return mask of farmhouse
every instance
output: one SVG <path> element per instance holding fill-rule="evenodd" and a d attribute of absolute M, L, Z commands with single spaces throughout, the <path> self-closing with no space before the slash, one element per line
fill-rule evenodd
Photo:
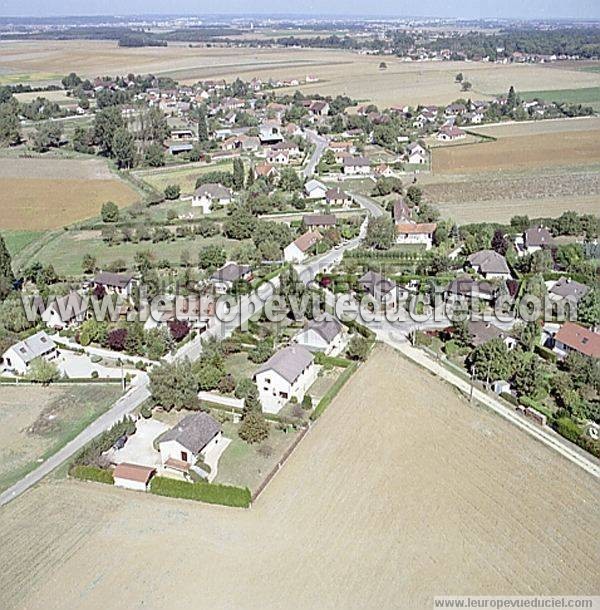
<path fill-rule="evenodd" d="M 432 249 L 433 235 L 437 227 L 436 223 L 395 222 L 396 240 L 396 244 L 407 245 L 424 245 L 426 250 Z"/>
<path fill-rule="evenodd" d="M 472 254 L 467 259 L 467 263 L 478 273 L 487 279 L 492 279 L 496 278 L 503 279 L 511 279 L 511 274 L 505 257 L 501 255 L 493 250 L 483 250 Z"/>
<path fill-rule="evenodd" d="M 210 214 L 213 204 L 228 205 L 232 200 L 232 194 L 231 190 L 218 183 L 208 183 L 202 185 L 195 190 L 192 199 L 192 207 L 201 207 L 204 214 Z"/>
<path fill-rule="evenodd" d="M 315 116 L 326 116 L 329 112 L 330 108 L 328 102 L 318 100 L 311 103 L 309 107 L 309 112 Z"/>
<path fill-rule="evenodd" d="M 102 271 L 96 275 L 92 282 L 93 288 L 103 288 L 108 294 L 117 294 L 121 296 L 128 297 L 130 296 L 134 283 L 133 274 L 121 274 Z"/>
<path fill-rule="evenodd" d="M 117 465 L 113 472 L 113 478 L 115 486 L 138 491 L 146 491 L 150 480 L 156 472 L 154 468 L 140 465 L 123 462 Z"/>
<path fill-rule="evenodd" d="M 336 318 L 329 314 L 325 314 L 320 320 L 311 320 L 306 323 L 304 328 L 293 338 L 295 342 L 305 347 L 312 352 L 321 352 L 329 354 L 337 350 L 342 345 L 344 327 Z"/>
<path fill-rule="evenodd" d="M 310 250 L 323 238 L 318 231 L 307 231 L 284 249 L 284 260 L 287 262 L 294 262 L 299 263 L 306 259 Z"/>
<path fill-rule="evenodd" d="M 302 223 L 306 229 L 323 229 L 334 228 L 336 225 L 336 219 L 335 215 L 331 214 L 311 214 L 309 215 L 304 215 L 303 218 Z"/>
<path fill-rule="evenodd" d="M 203 457 L 212 449 L 218 446 L 222 438 L 222 433 L 220 424 L 205 412 L 188 414 L 175 426 L 159 437 L 158 446 L 163 467 L 181 472 L 187 473 L 195 464 L 199 457 Z M 201 469 L 197 469 L 198 474 L 202 474 Z"/>
<path fill-rule="evenodd" d="M 304 346 L 298 345 L 284 348 L 276 353 L 260 367 L 256 371 L 253 376 L 258 388 L 260 401 L 264 412 L 269 413 L 278 413 L 285 404 L 294 396 L 301 403 L 306 392 L 316 379 L 317 371 L 312 354 Z"/>
<path fill-rule="evenodd" d="M 325 194 L 325 198 L 327 203 L 331 205 L 336 206 L 344 207 L 352 203 L 352 198 L 346 192 L 342 191 L 339 187 L 335 187 L 327 190 Z"/>
<path fill-rule="evenodd" d="M 304 187 L 304 190 L 308 198 L 313 199 L 321 199 L 326 196 L 327 188 L 324 184 L 317 180 L 313 179 L 307 181 Z"/>
<path fill-rule="evenodd" d="M 565 357 L 572 352 L 576 352 L 586 356 L 600 358 L 600 334 L 572 322 L 566 322 L 561 327 L 554 337 L 554 351 L 561 357 Z"/>
<path fill-rule="evenodd" d="M 216 271 L 211 277 L 210 280 L 217 294 L 224 294 L 231 290 L 236 282 L 243 281 L 250 281 L 252 278 L 252 271 L 250 266 L 246 265 L 239 265 L 233 262 L 230 262 Z"/>
<path fill-rule="evenodd" d="M 359 156 L 360 157 L 351 156 L 343 159 L 343 173 L 349 175 L 368 175 L 371 171 L 369 159 L 365 157 Z"/>
<path fill-rule="evenodd" d="M 48 360 L 52 360 L 58 356 L 58 352 L 55 342 L 43 331 L 41 331 L 11 346 L 2 356 L 2 366 L 3 370 L 23 375 L 27 373 L 30 363 L 35 359 L 40 357 Z"/>
<path fill-rule="evenodd" d="M 79 323 L 85 319 L 87 308 L 87 304 L 79 293 L 72 291 L 67 295 L 54 299 L 41 314 L 41 318 L 49 329 L 61 330 L 71 325 Z"/>
<path fill-rule="evenodd" d="M 453 125 L 451 126 L 442 126 L 439 131 L 436 137 L 440 141 L 454 141 L 458 139 L 462 139 L 466 137 L 466 133 L 461 129 Z"/>

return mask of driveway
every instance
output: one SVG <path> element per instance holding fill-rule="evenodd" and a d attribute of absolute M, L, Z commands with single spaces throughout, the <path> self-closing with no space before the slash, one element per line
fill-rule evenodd
<path fill-rule="evenodd" d="M 213 481 L 217 475 L 218 471 L 218 462 L 222 454 L 231 443 L 231 439 L 222 436 L 218 443 L 207 451 L 204 457 L 204 463 L 210 466 L 211 470 L 207 478 L 209 482 Z"/>
<path fill-rule="evenodd" d="M 153 448 L 153 441 L 160 435 L 169 429 L 169 426 L 157 420 L 152 419 L 139 419 L 136 424 L 136 433 L 130 437 L 123 448 L 112 452 L 109 456 L 112 462 L 119 463 L 126 462 L 151 467 L 159 467 L 161 464 L 160 453 Z"/>
<path fill-rule="evenodd" d="M 96 363 L 92 362 L 90 356 L 83 354 L 77 354 L 64 349 L 56 361 L 59 368 L 60 372 L 70 378 L 90 378 L 93 371 L 97 372 L 100 378 L 121 378 L 121 372 L 120 368 L 109 367 Z"/>

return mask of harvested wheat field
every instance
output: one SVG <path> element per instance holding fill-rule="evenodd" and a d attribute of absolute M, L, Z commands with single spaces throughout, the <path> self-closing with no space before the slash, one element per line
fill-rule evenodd
<path fill-rule="evenodd" d="M 101 205 L 107 201 L 112 201 L 121 206 L 132 204 L 139 199 L 135 190 L 110 172 L 104 161 L 92 159 L 87 160 L 23 158 L 0 158 L 0 229 L 39 230 L 58 228 L 99 214 Z"/>
<path fill-rule="evenodd" d="M 363 55 L 343 50 L 281 48 L 263 49 L 190 46 L 184 43 L 173 43 L 166 47 L 120 48 L 115 41 L 7 41 L 0 44 L 0 62 L 7 74 L 5 78 L 15 79 L 21 73 L 23 82 L 58 80 L 65 71 L 65 66 L 83 76 L 92 78 L 101 74 L 121 74 L 125 65 L 130 72 L 168 75 L 183 82 L 220 77 L 231 81 L 238 77 L 248 81 L 253 77 L 304 80 L 307 74 L 316 75 L 321 81 L 297 87 L 307 93 L 331 95 L 345 94 L 360 100 L 370 100 L 383 106 L 407 104 L 448 103 L 463 95 L 454 80 L 456 73 L 462 71 L 466 80 L 472 83 L 472 96 L 487 98 L 506 91 L 513 84 L 518 91 L 600 87 L 600 74 L 575 70 L 551 70 L 542 65 L 524 64 L 501 65 L 479 62 L 405 62 L 393 57 L 385 57 L 387 69 L 379 70 L 380 57 Z"/>
<path fill-rule="evenodd" d="M 0 532 L 5 548 L 10 549 L 0 560 L 0 607 L 9 608 L 77 610 L 88 608 L 191 608 L 298 609 L 431 608 L 434 594 L 590 594 L 597 590 L 600 542 L 595 534 L 600 516 L 600 490 L 596 480 L 493 414 L 468 404 L 463 397 L 387 348 L 380 348 L 343 390 L 250 511 L 229 509 L 123 491 L 94 483 L 48 482 L 14 501 L 0 512 Z"/>

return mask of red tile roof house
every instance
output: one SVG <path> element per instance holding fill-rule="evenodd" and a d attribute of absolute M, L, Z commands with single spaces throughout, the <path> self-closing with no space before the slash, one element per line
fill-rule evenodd
<path fill-rule="evenodd" d="M 304 261 L 308 256 L 308 254 L 322 238 L 322 237 L 318 231 L 308 231 L 299 237 L 284 249 L 284 260 L 287 262 L 294 262 L 298 263 Z"/>
<path fill-rule="evenodd" d="M 440 141 L 452 141 L 466 137 L 466 132 L 459 128 L 455 126 L 442 126 L 439 131 L 436 137 Z"/>
<path fill-rule="evenodd" d="M 395 224 L 396 238 L 396 243 L 400 245 L 423 245 L 427 251 L 432 248 L 433 240 L 433 235 L 437 227 L 437 223 L 425 223 L 401 222 Z"/>
<path fill-rule="evenodd" d="M 554 337 L 554 350 L 562 359 L 572 352 L 576 352 L 589 357 L 600 358 L 600 333 L 598 333 L 572 322 L 566 322 L 561 327 Z"/>

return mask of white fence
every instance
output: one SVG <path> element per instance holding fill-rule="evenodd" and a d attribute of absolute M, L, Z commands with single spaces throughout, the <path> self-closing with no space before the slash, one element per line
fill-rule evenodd
<path fill-rule="evenodd" d="M 215 393 L 203 391 L 199 391 L 198 394 L 198 399 L 217 404 L 221 404 L 230 407 L 238 408 L 240 409 L 244 407 L 244 399 L 238 399 L 233 397 L 225 396 Z"/>

